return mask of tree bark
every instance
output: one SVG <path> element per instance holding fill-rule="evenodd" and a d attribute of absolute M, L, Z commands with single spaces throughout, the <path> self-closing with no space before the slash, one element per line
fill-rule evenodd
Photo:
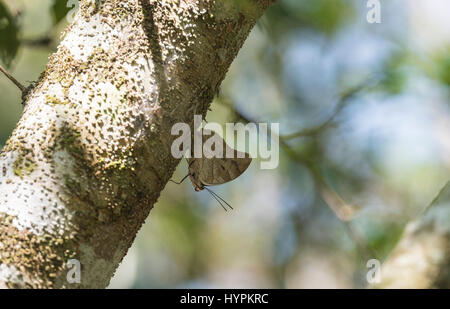
<path fill-rule="evenodd" d="M 408 224 L 402 237 L 398 244 L 381 268 L 381 283 L 374 285 L 374 287 L 381 288 L 450 288 L 450 183 L 449 181 L 421 218 Z"/>
<path fill-rule="evenodd" d="M 25 95 L 23 115 L 0 155 L 0 287 L 19 288 L 105 288 L 179 162 L 170 153 L 172 140 L 171 126 L 179 121 L 192 124 L 194 114 L 205 114 L 226 72 L 258 18 L 273 0 L 82 0 L 78 14 L 36 85 Z M 81 262 L 81 284 L 68 284 L 66 263 L 71 258 Z"/>

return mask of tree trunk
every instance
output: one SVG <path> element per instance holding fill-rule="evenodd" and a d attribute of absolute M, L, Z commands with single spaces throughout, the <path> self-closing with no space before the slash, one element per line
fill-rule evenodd
<path fill-rule="evenodd" d="M 192 125 L 194 113 L 205 114 L 227 70 L 258 18 L 273 0 L 110 0 L 102 1 L 82 0 L 78 14 L 36 85 L 24 98 L 24 112 L 16 128 L 0 155 L 0 287 L 67 288 L 105 288 L 178 164 L 171 154 L 171 126 L 181 121 Z M 68 284 L 66 263 L 72 258 L 81 262 L 81 284 Z"/>
<path fill-rule="evenodd" d="M 381 283 L 374 286 L 380 288 L 450 288 L 450 182 L 448 182 L 423 216 L 419 219 L 408 224 L 402 237 L 397 246 L 385 263 L 381 266 Z"/>

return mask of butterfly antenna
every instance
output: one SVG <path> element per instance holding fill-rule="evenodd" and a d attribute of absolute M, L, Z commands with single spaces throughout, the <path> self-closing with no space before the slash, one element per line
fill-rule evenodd
<path fill-rule="evenodd" d="M 221 199 L 219 199 L 214 195 L 212 191 L 206 188 L 205 188 L 213 197 L 220 205 L 226 212 L 227 210 L 225 206 L 224 206 L 220 200 Z"/>
<path fill-rule="evenodd" d="M 214 191 L 210 190 L 211 192 L 223 202 L 231 209 L 234 210 L 234 208 L 221 197 L 216 193 Z"/>
<path fill-rule="evenodd" d="M 222 198 L 216 193 L 215 192 L 211 190 L 206 187 L 205 188 L 213 197 L 215 197 L 216 200 L 220 203 L 222 207 L 226 210 L 226 209 L 220 201 L 221 201 L 227 205 L 232 211 L 234 208 Z"/>
<path fill-rule="evenodd" d="M 179 182 L 177 182 L 173 180 L 168 180 L 174 183 L 179 185 L 179 184 L 183 183 L 183 181 L 190 175 L 188 174 Z"/>

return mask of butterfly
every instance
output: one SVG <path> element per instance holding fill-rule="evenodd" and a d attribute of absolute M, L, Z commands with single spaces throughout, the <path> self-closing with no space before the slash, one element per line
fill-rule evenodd
<path fill-rule="evenodd" d="M 251 163 L 252 159 L 248 153 L 244 152 L 240 152 L 232 148 L 216 133 L 212 131 L 212 135 L 202 135 L 203 145 L 212 141 L 217 142 L 213 146 L 221 144 L 223 156 L 218 158 L 203 148 L 203 156 L 200 158 L 194 158 L 194 147 L 191 147 L 191 153 L 190 158 L 187 159 L 189 167 L 188 168 L 188 174 L 179 182 L 171 181 L 180 185 L 187 177 L 189 177 L 196 192 L 206 190 L 212 195 L 225 211 L 227 210 L 223 203 L 225 203 L 230 209 L 234 209 L 226 201 L 213 191 L 208 188 L 208 186 L 220 185 L 232 181 L 244 173 Z M 227 158 L 225 154 L 233 154 L 231 158 Z"/>

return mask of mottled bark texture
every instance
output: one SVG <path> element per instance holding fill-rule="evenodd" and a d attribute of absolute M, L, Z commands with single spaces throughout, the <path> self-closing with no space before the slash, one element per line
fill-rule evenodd
<path fill-rule="evenodd" d="M 0 155 L 0 287 L 21 287 L 45 288 L 76 287 L 105 288 L 116 269 L 179 162 L 170 153 L 172 140 L 171 127 L 176 122 L 192 123 L 194 113 L 205 114 L 227 70 L 258 18 L 270 4 L 271 0 L 112 0 L 104 1 L 83 0 L 74 23 L 68 28 L 61 44 L 34 88 L 29 90 L 25 98 L 23 115 Z M 66 279 L 67 270 L 66 263 L 68 259 L 79 259 L 82 267 L 81 284 L 69 284 Z"/>
<path fill-rule="evenodd" d="M 373 286 L 379 288 L 450 288 L 450 181 L 442 190 L 421 218 L 408 224 L 400 241 L 395 249 L 390 256 L 382 266 L 381 270 L 381 283 Z"/>

